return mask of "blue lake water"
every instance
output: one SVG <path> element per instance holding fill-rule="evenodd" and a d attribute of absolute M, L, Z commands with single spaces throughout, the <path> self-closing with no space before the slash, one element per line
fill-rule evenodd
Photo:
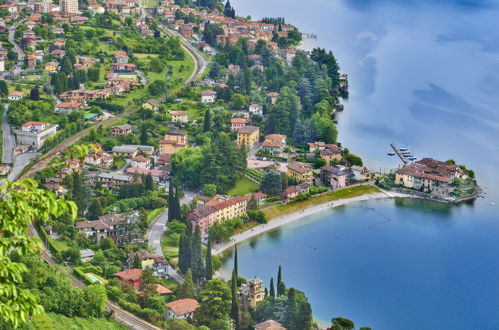
<path fill-rule="evenodd" d="M 277 265 L 282 264 L 286 284 L 305 291 L 312 305 L 315 318 L 328 323 L 332 316 L 350 317 L 359 326 L 365 325 L 377 329 L 499 329 L 496 311 L 499 301 L 499 178 L 499 1 L 365 0 L 232 0 L 238 15 L 251 15 L 255 18 L 283 16 L 303 31 L 319 34 L 317 44 L 334 52 L 342 68 L 350 77 L 351 92 L 343 113 L 338 116 L 341 142 L 353 152 L 362 156 L 371 169 L 395 168 L 400 164 L 386 156 L 389 143 L 406 144 L 419 157 L 427 156 L 444 160 L 452 158 L 474 169 L 487 195 L 474 203 L 451 207 L 420 201 L 388 200 L 360 203 L 305 219 L 241 244 L 238 249 L 240 273 L 246 277 L 259 276 L 268 285 L 271 276 L 276 276 Z M 229 261 L 222 269 L 226 276 L 230 273 L 232 265 Z"/>

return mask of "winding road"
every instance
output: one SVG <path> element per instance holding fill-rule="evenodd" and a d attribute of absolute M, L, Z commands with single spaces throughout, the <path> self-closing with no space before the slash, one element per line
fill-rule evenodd
<path fill-rule="evenodd" d="M 29 177 L 33 177 L 36 172 L 45 168 L 56 155 L 88 134 L 93 127 L 89 127 L 63 142 L 51 150 L 35 162 L 31 168 L 15 179 L 20 179 Z M 158 330 L 161 329 L 140 318 L 124 310 L 115 303 L 107 301 L 107 309 L 113 311 L 115 319 L 131 329 Z M 184 49 L 194 60 L 195 65 L 193 74 L 186 80 L 184 85 L 188 86 L 193 81 L 199 78 L 207 67 L 207 60 L 186 40 L 181 38 L 182 45 Z M 80 288 L 86 287 L 66 269 L 57 264 L 45 246 L 41 255 L 47 263 L 62 270 L 70 279 L 73 286 Z M 101 122 L 100 125 L 110 125 L 138 110 L 136 109 L 131 111 L 125 112 L 111 119 Z M 40 238 L 38 233 L 31 223 L 28 229 L 30 236 Z M 160 229 L 161 224 L 156 223 L 159 234 L 161 236 L 166 224 L 166 220 Z M 179 280 L 181 280 L 177 273 Z"/>

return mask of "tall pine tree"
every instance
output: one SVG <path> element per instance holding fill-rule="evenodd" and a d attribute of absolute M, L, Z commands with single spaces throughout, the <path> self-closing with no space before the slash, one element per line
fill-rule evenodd
<path fill-rule="evenodd" d="M 234 268 L 232 273 L 231 284 L 231 317 L 235 324 L 235 328 L 239 330 L 240 318 L 240 313 L 238 297 L 237 288 L 237 275 Z"/>
<path fill-rule="evenodd" d="M 193 238 L 191 242 L 192 243 L 191 250 L 191 260 L 190 267 L 192 271 L 193 279 L 194 283 L 199 283 L 204 276 L 204 271 L 202 253 L 201 231 L 199 226 L 196 226 Z"/>
<path fill-rule="evenodd" d="M 205 113 L 203 127 L 203 131 L 206 132 L 211 131 L 211 112 L 208 108 Z"/>
<path fill-rule="evenodd" d="M 273 278 L 271 278 L 270 283 L 269 295 L 273 300 L 275 297 L 275 293 L 274 282 Z"/>
<path fill-rule="evenodd" d="M 205 264 L 205 277 L 206 281 L 208 281 L 212 279 L 213 275 L 213 266 L 211 250 L 211 241 L 209 238 L 207 245 L 206 255 Z"/>
<path fill-rule="evenodd" d="M 236 279 L 238 276 L 238 258 L 237 245 L 235 245 L 234 263 L 234 267 L 233 269 L 236 275 Z"/>

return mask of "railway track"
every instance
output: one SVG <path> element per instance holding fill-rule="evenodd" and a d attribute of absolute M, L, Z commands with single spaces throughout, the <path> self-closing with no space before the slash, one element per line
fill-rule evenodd
<path fill-rule="evenodd" d="M 90 127 L 83 130 L 72 137 L 66 140 L 51 150 L 41 158 L 34 163 L 29 170 L 19 176 L 16 180 L 24 178 L 33 177 L 36 172 L 45 168 L 56 155 L 88 134 L 93 127 Z M 114 319 L 129 328 L 135 330 L 159 330 L 162 329 L 146 321 L 123 309 L 109 300 L 106 305 L 106 310 L 113 313 Z M 179 36 L 184 49 L 194 60 L 195 67 L 194 71 L 184 84 L 186 86 L 190 85 L 192 81 L 197 80 L 207 67 L 207 60 L 187 41 Z M 67 268 L 57 264 L 49 251 L 44 244 L 41 254 L 45 262 L 61 271 L 70 278 L 72 285 L 77 288 L 83 289 L 87 286 L 76 278 Z M 102 122 L 100 124 L 104 126 L 111 124 L 137 111 L 139 109 L 127 112 Z M 33 224 L 28 224 L 28 232 L 30 236 L 40 238 L 38 233 Z M 177 35 L 170 31 L 169 35 Z"/>

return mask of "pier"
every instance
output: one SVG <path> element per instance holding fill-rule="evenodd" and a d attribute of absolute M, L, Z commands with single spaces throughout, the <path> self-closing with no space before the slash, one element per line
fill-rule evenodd
<path fill-rule="evenodd" d="M 402 152 L 396 145 L 392 143 L 390 145 L 395 152 L 404 164 L 406 164 L 410 162 L 410 161 Z"/>

